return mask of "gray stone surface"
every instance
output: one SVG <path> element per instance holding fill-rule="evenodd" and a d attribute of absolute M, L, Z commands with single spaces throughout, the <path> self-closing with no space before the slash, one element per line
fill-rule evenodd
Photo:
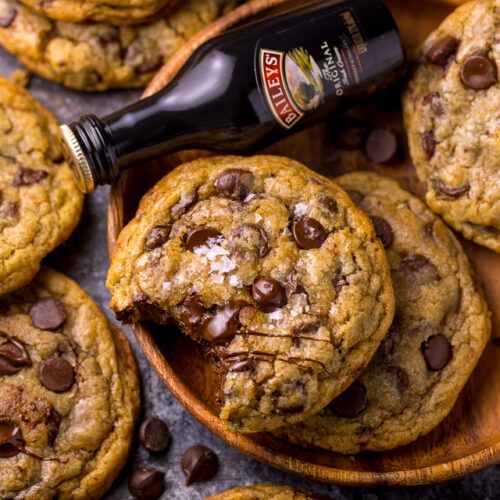
<path fill-rule="evenodd" d="M 438 485 L 404 489 L 374 488 L 359 489 L 327 485 L 302 479 L 268 467 L 236 451 L 214 436 L 191 416 L 168 391 L 148 363 L 136 343 L 130 330 L 126 329 L 135 351 L 142 375 L 144 410 L 146 415 L 157 414 L 167 422 L 173 437 L 171 447 L 165 455 L 155 458 L 135 444 L 130 462 L 106 496 L 106 500 L 125 500 L 131 498 L 127 489 L 127 472 L 132 468 L 148 464 L 165 472 L 166 489 L 162 499 L 189 500 L 198 500 L 230 488 L 264 482 L 287 484 L 307 488 L 337 500 L 357 500 L 464 499 L 500 499 L 500 466 L 490 468 L 454 482 Z M 101 188 L 87 197 L 81 222 L 71 238 L 46 259 L 47 263 L 78 281 L 93 297 L 110 320 L 115 321 L 108 308 L 110 296 L 104 284 L 109 261 L 106 244 L 106 208 L 108 188 Z M 105 114 L 137 98 L 140 93 L 133 91 L 108 92 L 101 94 L 87 94 L 68 90 L 33 76 L 28 89 L 63 121 L 68 121 L 86 113 Z M 206 483 L 200 483 L 186 487 L 180 465 L 181 453 L 189 446 L 199 443 L 209 446 L 218 454 L 221 466 L 216 478 Z M 19 66 L 14 58 L 0 49 L 0 73 L 7 76 Z"/>

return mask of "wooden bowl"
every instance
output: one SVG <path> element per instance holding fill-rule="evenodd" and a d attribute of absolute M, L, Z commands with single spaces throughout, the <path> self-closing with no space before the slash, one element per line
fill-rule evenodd
<path fill-rule="evenodd" d="M 305 449 L 282 442 L 266 433 L 244 435 L 227 432 L 218 418 L 214 395 L 215 378 L 198 345 L 179 333 L 175 328 L 138 324 L 133 329 L 139 345 L 165 384 L 190 413 L 224 441 L 244 453 L 271 466 L 317 481 L 347 485 L 410 485 L 437 482 L 459 477 L 500 462 L 500 349 L 491 341 L 471 379 L 462 392 L 453 411 L 433 432 L 409 445 L 385 453 L 366 453 L 354 456 Z M 354 170 L 375 170 L 395 178 L 419 195 L 423 190 L 407 157 L 390 166 L 370 164 L 361 153 L 335 150 L 325 139 L 324 125 L 316 125 L 268 148 L 264 152 L 288 155 L 327 175 L 335 175 Z M 206 153 L 198 151 L 182 151 L 123 174 L 119 182 L 112 186 L 108 210 L 108 241 L 111 255 L 120 230 L 134 215 L 139 200 L 146 190 L 172 167 Z M 397 20 L 407 53 L 412 54 L 419 43 L 460 2 L 456 0 L 387 0 L 388 5 Z M 206 40 L 236 24 L 252 20 L 263 11 L 288 9 L 291 5 L 280 0 L 251 0 L 207 28 L 181 49 L 160 71 L 146 90 L 145 95 L 150 95 L 165 85 L 195 48 Z M 493 337 L 500 337 L 500 278 L 500 256 L 464 240 L 464 245 L 482 281 L 493 316 Z M 371 105 L 355 110 L 354 114 L 375 125 L 386 124 L 396 130 L 404 143 L 400 106 L 396 104 L 391 110 L 389 102 L 389 109 L 382 113 Z"/>

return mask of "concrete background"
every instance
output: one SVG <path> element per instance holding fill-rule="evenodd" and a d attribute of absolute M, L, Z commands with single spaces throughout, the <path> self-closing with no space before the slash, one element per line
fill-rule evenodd
<path fill-rule="evenodd" d="M 158 414 L 168 425 L 172 435 L 172 445 L 166 454 L 155 458 L 135 443 L 128 466 L 119 477 L 105 498 L 109 500 L 126 500 L 131 498 L 127 488 L 127 478 L 129 470 L 144 465 L 150 465 L 165 472 L 165 492 L 161 499 L 198 500 L 231 488 L 265 482 L 291 485 L 306 488 L 338 500 L 401 500 L 420 499 L 424 500 L 443 499 L 465 500 L 474 499 L 500 499 L 500 466 L 492 467 L 460 480 L 439 485 L 400 489 L 378 488 L 366 488 L 360 489 L 334 486 L 301 479 L 268 467 L 236 451 L 213 435 L 193 418 L 168 391 L 148 363 L 136 343 L 130 330 L 126 328 L 126 332 L 132 342 L 141 371 L 143 384 L 142 392 L 145 415 Z M 73 278 L 93 297 L 110 320 L 114 319 L 108 308 L 110 296 L 104 284 L 109 262 L 106 241 L 106 209 L 108 188 L 102 187 L 87 197 L 81 222 L 69 240 L 47 257 L 46 263 Z M 33 75 L 28 90 L 51 110 L 60 121 L 69 121 L 87 113 L 106 114 L 138 98 L 140 93 L 136 91 L 117 91 L 98 94 L 87 94 L 69 90 Z M 216 452 L 220 461 L 219 474 L 209 482 L 196 484 L 186 487 L 180 465 L 180 459 L 184 450 L 194 444 L 204 444 Z M 8 77 L 14 69 L 21 67 L 13 57 L 0 48 L 0 73 Z"/>

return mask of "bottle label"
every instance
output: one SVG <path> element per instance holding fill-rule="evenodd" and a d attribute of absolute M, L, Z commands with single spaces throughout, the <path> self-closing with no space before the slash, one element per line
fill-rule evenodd
<path fill-rule="evenodd" d="M 328 99 L 348 94 L 351 89 L 365 79 L 366 73 L 371 74 L 374 69 L 368 55 L 368 45 L 352 10 L 345 7 L 332 10 L 328 16 L 329 29 L 324 31 L 322 38 L 314 33 L 310 36 L 308 46 L 281 47 L 287 43 L 279 34 L 260 41 L 257 53 L 260 83 L 266 101 L 277 122 L 286 129 L 292 128 L 307 112 L 318 108 Z M 307 33 L 308 23 L 304 22 L 303 32 Z M 332 35 L 324 37 L 325 31 Z"/>

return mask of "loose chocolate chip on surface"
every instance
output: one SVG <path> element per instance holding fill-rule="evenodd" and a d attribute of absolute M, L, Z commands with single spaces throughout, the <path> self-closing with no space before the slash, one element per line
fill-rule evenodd
<path fill-rule="evenodd" d="M 393 159 L 397 151 L 397 138 L 394 132 L 388 129 L 383 128 L 379 128 L 372 131 L 368 137 L 365 146 L 365 152 L 367 157 L 372 161 L 379 163 L 386 163 Z"/>
<path fill-rule="evenodd" d="M 16 174 L 12 183 L 13 186 L 25 186 L 34 184 L 38 182 L 48 176 L 48 172 L 41 170 L 35 170 L 27 168 L 20 166 L 18 171 Z"/>
<path fill-rule="evenodd" d="M 359 206 L 362 202 L 364 198 L 364 195 L 360 192 L 356 190 L 345 189 L 346 192 L 354 203 Z"/>
<path fill-rule="evenodd" d="M 436 90 L 425 95 L 423 99 L 423 105 L 430 105 L 431 109 L 436 116 L 441 116 L 443 113 L 443 106 L 442 108 L 440 93 Z"/>
<path fill-rule="evenodd" d="M 183 454 L 181 461 L 182 469 L 186 477 L 186 485 L 196 482 L 206 481 L 212 478 L 217 474 L 219 466 L 218 459 L 214 452 L 205 446 L 200 445 L 196 445 L 187 449 Z"/>
<path fill-rule="evenodd" d="M 296 269 L 292 269 L 285 277 L 284 281 L 289 295 L 305 293 L 305 289 L 300 282 L 299 283 L 296 277 L 298 273 Z"/>
<path fill-rule="evenodd" d="M 452 351 L 451 346 L 448 340 L 445 336 L 439 334 L 439 335 L 432 336 L 426 341 L 421 344 L 421 348 L 428 370 L 438 371 L 445 367 L 451 359 L 452 355 Z"/>
<path fill-rule="evenodd" d="M 29 314 L 35 327 L 44 330 L 54 330 L 58 328 L 63 324 L 67 317 L 67 312 L 64 304 L 56 298 L 50 297 L 44 297 L 33 304 L 29 310 Z"/>
<path fill-rule="evenodd" d="M 251 172 L 241 169 L 229 169 L 222 172 L 215 181 L 215 187 L 219 193 L 234 199 L 244 199 L 250 192 L 254 183 L 254 177 Z"/>
<path fill-rule="evenodd" d="M 329 406 L 339 415 L 346 418 L 353 418 L 358 416 L 366 409 L 367 405 L 366 388 L 361 382 L 355 382 L 329 404 Z"/>
<path fill-rule="evenodd" d="M 393 236 L 393 232 L 392 228 L 388 222 L 384 218 L 376 216 L 370 217 L 374 226 L 377 237 L 382 241 L 384 248 L 390 247 L 393 242 L 394 237 Z"/>
<path fill-rule="evenodd" d="M 387 371 L 390 375 L 394 377 L 397 389 L 400 394 L 403 394 L 407 390 L 409 385 L 409 381 L 408 376 L 405 370 L 400 367 L 395 365 L 387 366 Z"/>
<path fill-rule="evenodd" d="M 365 141 L 368 131 L 368 126 L 353 118 L 347 116 L 345 117 L 337 117 L 328 123 L 326 130 L 327 137 L 332 143 L 342 149 L 353 150 L 361 147 Z"/>
<path fill-rule="evenodd" d="M 203 246 L 208 244 L 210 239 L 216 240 L 221 237 L 221 234 L 213 228 L 206 226 L 198 226 L 191 230 L 187 235 L 185 241 L 185 245 L 188 250 L 193 251 L 197 247 Z"/>
<path fill-rule="evenodd" d="M 291 231 L 294 239 L 299 248 L 308 250 L 320 247 L 326 239 L 327 234 L 320 222 L 315 219 L 308 217 L 301 217 L 293 220 Z"/>
<path fill-rule="evenodd" d="M 262 226 L 256 224 L 250 223 L 246 223 L 233 230 L 230 236 L 231 243 L 231 247 L 236 247 L 237 245 L 235 242 L 236 239 L 242 239 L 249 235 L 252 231 L 257 233 L 259 237 L 259 241 L 257 247 L 259 257 L 264 257 L 268 251 L 268 237 L 267 233 Z"/>
<path fill-rule="evenodd" d="M 251 304 L 243 300 L 231 300 L 218 307 L 215 315 L 205 320 L 202 327 L 202 339 L 214 344 L 219 345 L 226 343 L 237 333 L 240 324 L 238 316 L 242 308 L 249 306 L 251 306 Z"/>
<path fill-rule="evenodd" d="M 48 389 L 56 393 L 64 392 L 70 389 L 74 381 L 74 370 L 70 363 L 56 353 L 51 357 L 46 360 L 40 365 L 39 374 L 39 378 L 42 384 Z"/>
<path fill-rule="evenodd" d="M 439 40 L 432 45 L 425 55 L 428 62 L 435 65 L 444 66 L 446 65 L 450 57 L 457 51 L 458 45 L 458 41 L 454 37 L 450 36 L 445 36 Z"/>
<path fill-rule="evenodd" d="M 20 371 L 23 366 L 31 366 L 31 359 L 24 345 L 20 342 L 14 339 L 10 339 L 0 345 L 0 375 L 11 375 Z"/>
<path fill-rule="evenodd" d="M 0 28 L 8 28 L 14 21 L 17 16 L 17 9 L 11 4 L 4 2 L 2 4 L 2 9 L 0 13 Z"/>
<path fill-rule="evenodd" d="M 252 287 L 252 294 L 253 298 L 261 310 L 265 312 L 272 312 L 280 308 L 284 307 L 287 301 L 285 287 L 278 281 L 272 278 L 260 278 L 255 281 Z"/>
<path fill-rule="evenodd" d="M 47 410 L 44 420 L 47 427 L 48 439 L 50 444 L 52 445 L 57 437 L 61 420 L 60 414 L 51 405 Z"/>
<path fill-rule="evenodd" d="M 442 181 L 439 181 L 439 189 L 444 193 L 452 197 L 457 198 L 468 192 L 470 189 L 470 184 L 467 184 L 463 186 L 455 188 L 451 187 L 447 185 Z"/>
<path fill-rule="evenodd" d="M 152 250 L 158 247 L 167 241 L 169 237 L 172 228 L 172 224 L 166 224 L 153 227 L 146 237 L 144 247 L 146 251 Z"/>
<path fill-rule="evenodd" d="M 189 327 L 195 327 L 201 325 L 206 308 L 202 298 L 198 293 L 194 292 L 188 295 L 184 301 L 181 308 L 181 318 L 184 323 Z"/>
<path fill-rule="evenodd" d="M 329 212 L 333 213 L 337 213 L 338 211 L 338 205 L 335 199 L 329 196 L 323 195 L 319 198 L 319 201 Z"/>
<path fill-rule="evenodd" d="M 9 458 L 15 456 L 23 450 L 25 443 L 21 430 L 16 424 L 9 422 L 0 422 L 0 458 Z"/>
<path fill-rule="evenodd" d="M 430 132 L 422 134 L 421 139 L 422 146 L 427 157 L 429 159 L 434 155 L 436 144 L 436 139 L 433 131 L 430 131 Z"/>
<path fill-rule="evenodd" d="M 155 453 L 159 453 L 166 450 L 170 442 L 170 433 L 166 424 L 157 416 L 153 416 L 144 421 L 139 428 L 139 439 L 142 445 L 147 449 Z"/>
<path fill-rule="evenodd" d="M 164 473 L 158 470 L 148 467 L 142 467 L 133 471 L 128 480 L 128 487 L 129 491 L 136 500 L 155 500 L 163 493 L 164 487 Z"/>
<path fill-rule="evenodd" d="M 497 68 L 494 62 L 482 55 L 477 54 L 471 56 L 463 62 L 460 73 L 460 78 L 463 84 L 468 87 L 475 90 L 481 90 L 489 88 L 492 85 L 497 82 Z"/>

